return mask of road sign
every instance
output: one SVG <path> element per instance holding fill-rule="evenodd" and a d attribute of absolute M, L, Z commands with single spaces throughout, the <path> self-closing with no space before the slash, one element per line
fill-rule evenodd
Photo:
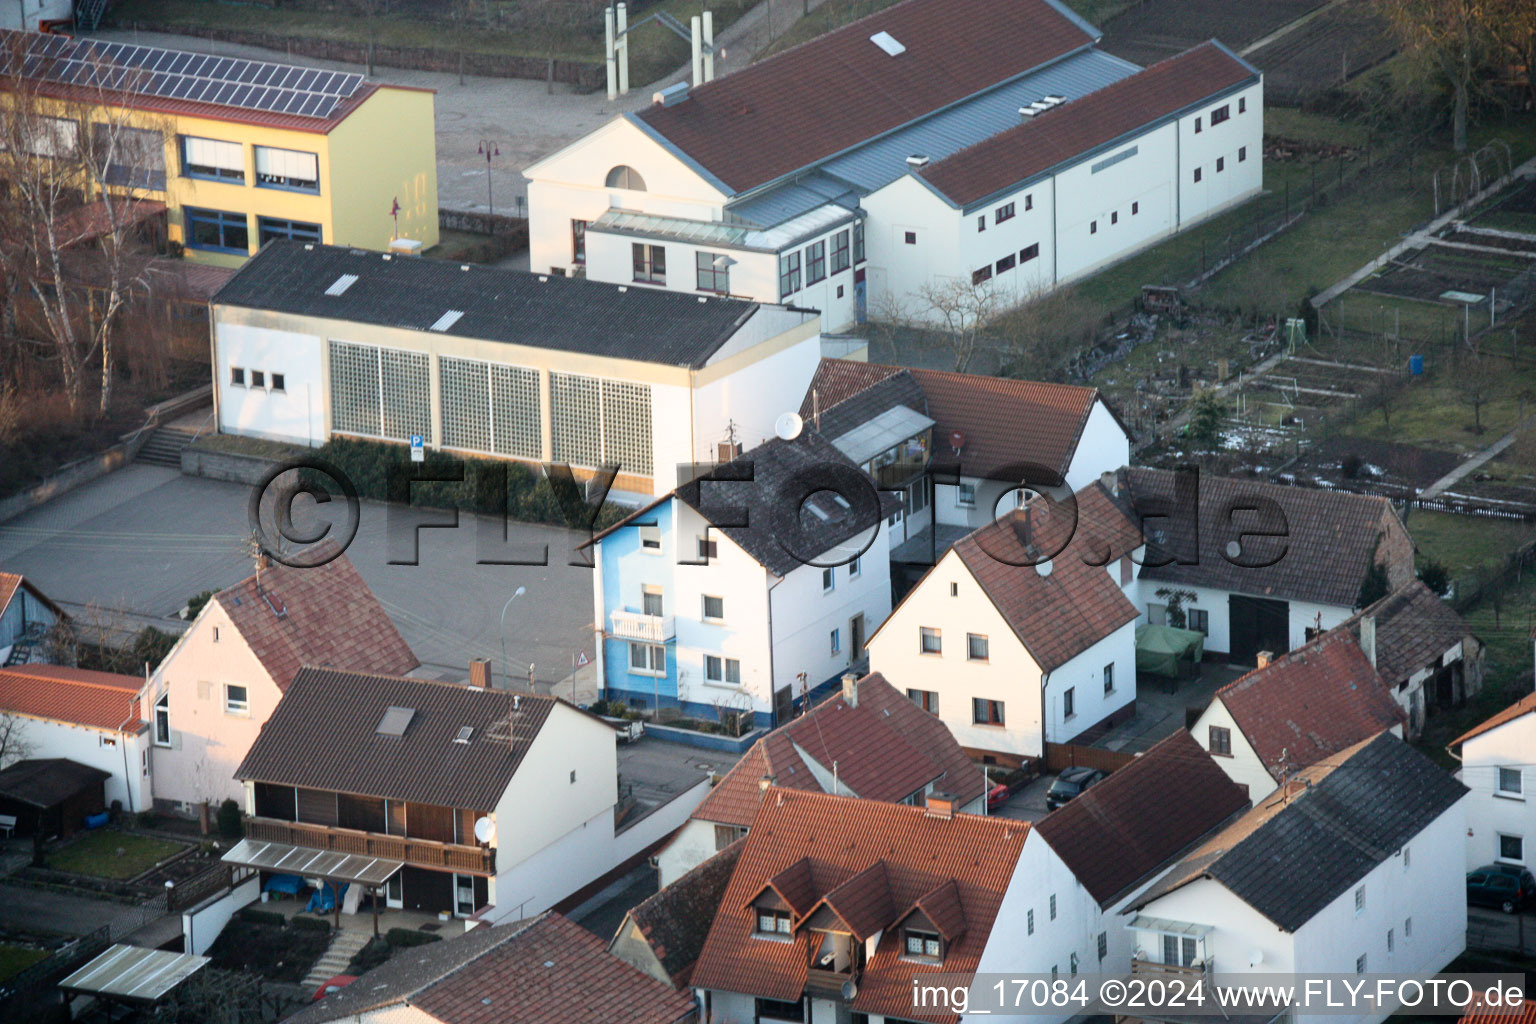
<path fill-rule="evenodd" d="M 421 435 L 410 435 L 410 457 L 412 462 L 424 462 L 424 437 Z"/>
<path fill-rule="evenodd" d="M 589 664 L 589 660 L 585 652 L 579 652 L 577 660 L 577 667 L 582 667 Z"/>

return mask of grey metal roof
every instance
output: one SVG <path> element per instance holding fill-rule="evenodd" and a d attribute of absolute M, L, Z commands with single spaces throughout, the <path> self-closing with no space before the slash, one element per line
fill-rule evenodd
<path fill-rule="evenodd" d="M 261 870 L 373 886 L 381 885 L 404 866 L 403 861 L 263 841 L 245 838 L 221 858 L 226 863 L 257 868 Z"/>
<path fill-rule="evenodd" d="M 493 268 L 277 239 L 264 246 L 213 297 L 210 303 L 400 328 L 425 332 L 449 310 L 464 311 L 442 334 L 676 366 L 699 368 L 761 307 L 757 303 Z M 325 293 L 344 274 L 359 278 L 337 296 Z"/>
<path fill-rule="evenodd" d="M 1285 931 L 1294 932 L 1400 849 L 1468 792 L 1467 788 L 1408 744 L 1385 732 L 1298 774 L 1299 789 L 1288 796 L 1278 791 L 1208 842 L 1135 901 L 1135 910 L 1201 877 L 1212 878 Z"/>
<path fill-rule="evenodd" d="M 934 426 L 934 420 L 905 406 L 898 405 L 879 414 L 848 432 L 833 439 L 833 444 L 851 460 L 859 465 Z"/>
<path fill-rule="evenodd" d="M 155 1002 L 210 962 L 209 957 L 118 944 L 111 947 L 59 983 L 60 988 L 69 991 L 149 1003 Z"/>
<path fill-rule="evenodd" d="M 1141 70 L 1138 66 L 1096 49 L 1087 49 L 958 104 L 935 115 L 902 128 L 820 165 L 823 171 L 854 184 L 867 194 L 893 181 L 910 171 L 906 157 L 921 153 L 934 162 L 1013 127 L 1021 121 L 1017 110 L 1048 95 L 1062 95 L 1070 102 Z"/>
<path fill-rule="evenodd" d="M 647 238 L 675 239 L 696 244 L 766 252 L 775 252 L 854 220 L 853 208 L 834 202 L 825 202 L 769 228 L 755 228 L 732 224 L 650 214 L 610 208 L 587 226 L 588 233 L 608 232 Z"/>
<path fill-rule="evenodd" d="M 725 213 L 741 222 L 761 228 L 770 228 L 831 202 L 850 210 L 858 207 L 858 194 L 849 183 L 820 172 L 819 171 L 767 191 L 727 205 Z"/>

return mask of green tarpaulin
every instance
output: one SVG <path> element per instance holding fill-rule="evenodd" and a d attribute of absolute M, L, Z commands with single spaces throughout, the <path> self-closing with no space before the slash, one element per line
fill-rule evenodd
<path fill-rule="evenodd" d="M 1138 672 L 1176 678 L 1180 676 L 1180 661 L 1194 663 L 1202 659 L 1204 635 L 1200 632 L 1165 626 L 1145 624 L 1138 626 L 1136 632 L 1136 664 Z"/>

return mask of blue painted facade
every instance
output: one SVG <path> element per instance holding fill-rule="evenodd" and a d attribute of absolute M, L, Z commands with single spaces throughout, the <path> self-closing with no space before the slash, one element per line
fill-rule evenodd
<path fill-rule="evenodd" d="M 654 584 L 663 587 L 663 615 L 673 615 L 673 565 L 675 560 L 674 501 L 668 499 L 646 515 L 603 538 L 600 545 L 603 621 L 599 624 L 606 634 L 609 628 L 609 615 L 614 609 L 641 613 L 641 585 Z M 605 698 L 622 700 L 637 708 L 681 707 L 678 698 L 678 664 L 675 635 L 665 643 L 665 675 L 652 675 L 630 670 L 630 640 L 605 635 L 603 659 Z M 647 553 L 642 547 L 642 526 L 655 525 L 662 538 L 661 554 Z M 699 711 L 683 708 L 683 714 L 694 715 Z"/>

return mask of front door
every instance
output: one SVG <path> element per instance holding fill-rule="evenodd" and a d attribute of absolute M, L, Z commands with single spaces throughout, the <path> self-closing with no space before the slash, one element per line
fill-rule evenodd
<path fill-rule="evenodd" d="M 864 656 L 865 624 L 864 615 L 860 613 L 852 618 L 849 625 L 850 645 L 850 654 L 852 661 L 857 662 Z"/>
<path fill-rule="evenodd" d="M 397 909 L 403 909 L 403 884 L 401 872 L 397 871 L 386 881 L 385 902 L 387 907 Z"/>
<path fill-rule="evenodd" d="M 454 889 L 455 893 L 454 908 L 455 917 L 468 917 L 476 911 L 474 875 L 454 874 Z"/>

